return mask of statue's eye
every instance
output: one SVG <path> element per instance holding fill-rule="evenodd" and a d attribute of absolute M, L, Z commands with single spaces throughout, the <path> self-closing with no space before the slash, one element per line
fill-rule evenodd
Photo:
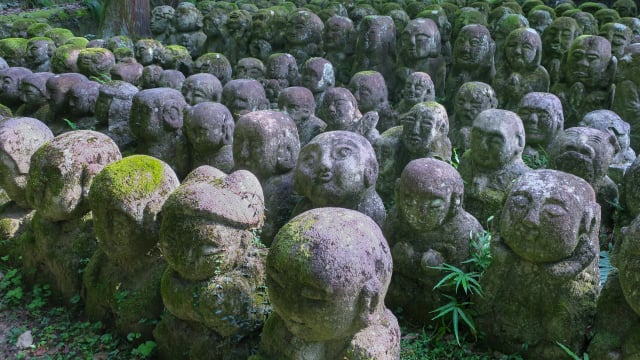
<path fill-rule="evenodd" d="M 565 208 L 560 204 L 550 203 L 552 204 L 545 204 L 543 208 L 544 213 L 551 217 L 558 217 L 563 215 L 567 212 Z"/>
<path fill-rule="evenodd" d="M 339 149 L 338 150 L 336 153 L 338 159 L 344 159 L 350 156 L 351 156 L 352 152 L 353 152 L 352 149 L 345 147 L 343 147 Z"/>

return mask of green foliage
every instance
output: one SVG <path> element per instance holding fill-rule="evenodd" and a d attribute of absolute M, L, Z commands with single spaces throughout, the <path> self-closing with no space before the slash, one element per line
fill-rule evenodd
<path fill-rule="evenodd" d="M 101 84 L 104 84 L 112 80 L 110 74 L 106 73 L 102 73 L 97 76 L 91 76 L 90 75 L 89 80 L 95 81 Z"/>
<path fill-rule="evenodd" d="M 104 1 L 102 0 L 84 0 L 83 2 L 84 4 L 88 9 L 91 15 L 91 16 L 96 22 L 100 22 L 104 14 Z"/>
<path fill-rule="evenodd" d="M 458 169 L 460 162 L 460 157 L 458 153 L 457 148 L 453 148 L 452 151 L 452 155 L 451 160 L 447 160 L 446 162 L 456 169 Z"/>
<path fill-rule="evenodd" d="M 542 146 L 538 146 L 538 154 L 534 155 L 522 154 L 522 158 L 525 164 L 529 167 L 533 169 L 543 169 L 548 167 L 548 161 L 549 157 L 546 151 Z"/>
<path fill-rule="evenodd" d="M 563 344 L 559 342 L 556 342 L 557 345 L 574 360 L 589 360 L 589 356 L 587 353 L 583 354 L 583 356 L 582 358 L 580 357 L 576 354 L 573 351 Z"/>
<path fill-rule="evenodd" d="M 462 264 L 470 264 L 471 268 L 467 270 L 448 264 L 444 264 L 433 268 L 441 271 L 445 274 L 441 280 L 434 286 L 434 290 L 440 288 L 454 288 L 457 295 L 464 295 L 463 299 L 468 299 L 472 295 L 482 296 L 482 289 L 479 280 L 489 266 L 491 262 L 490 244 L 492 236 L 490 232 L 486 230 L 478 234 L 477 233 L 474 240 L 473 234 L 470 235 L 471 257 Z M 439 329 L 439 333 L 443 335 L 450 331 L 453 332 L 457 344 L 462 347 L 461 340 L 460 328 L 463 322 L 471 333 L 475 339 L 477 335 L 477 331 L 468 307 L 473 303 L 453 296 L 442 294 L 448 301 L 446 304 L 432 311 L 435 315 L 433 319 L 442 319 L 442 324 Z M 489 218 L 486 222 L 490 223 L 493 218 Z"/>
<path fill-rule="evenodd" d="M 146 342 L 140 345 L 136 348 L 132 350 L 131 354 L 139 356 L 143 358 L 147 358 L 152 355 L 157 345 L 154 341 L 146 341 Z"/>
<path fill-rule="evenodd" d="M 76 130 L 78 129 L 78 125 L 74 122 L 66 118 L 63 118 L 63 121 L 69 126 L 71 130 Z"/>

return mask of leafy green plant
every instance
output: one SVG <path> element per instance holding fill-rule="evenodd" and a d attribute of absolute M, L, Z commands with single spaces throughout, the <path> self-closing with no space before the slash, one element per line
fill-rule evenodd
<path fill-rule="evenodd" d="M 589 360 L 589 355 L 586 353 L 583 354 L 583 357 L 581 357 L 574 353 L 573 351 L 563 344 L 559 342 L 556 342 L 557 345 L 574 360 Z"/>
<path fill-rule="evenodd" d="M 101 84 L 103 84 L 112 80 L 110 74 L 106 73 L 102 73 L 97 76 L 91 76 L 90 75 L 89 80 L 95 81 Z"/>
<path fill-rule="evenodd" d="M 78 129 L 78 125 L 74 122 L 66 118 L 63 118 L 63 120 L 71 129 L 72 130 L 76 130 Z"/>
<path fill-rule="evenodd" d="M 525 154 L 522 155 L 522 159 L 527 166 L 533 169 L 540 169 L 547 168 L 548 162 L 549 157 L 546 151 L 543 147 L 539 145 L 537 151 L 538 149 L 538 154 L 533 155 Z"/>
<path fill-rule="evenodd" d="M 460 162 L 460 157 L 458 153 L 457 148 L 453 148 L 452 151 L 452 155 L 451 160 L 447 160 L 447 164 L 448 163 L 453 167 L 456 169 L 458 169 Z"/>

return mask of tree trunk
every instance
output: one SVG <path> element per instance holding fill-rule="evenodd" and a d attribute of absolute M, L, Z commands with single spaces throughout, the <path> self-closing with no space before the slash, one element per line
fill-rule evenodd
<path fill-rule="evenodd" d="M 105 0 L 103 15 L 100 25 L 99 37 L 106 39 L 116 35 L 124 35 L 128 36 L 134 40 L 151 37 L 150 26 L 149 27 L 151 10 L 150 5 L 150 0 Z"/>

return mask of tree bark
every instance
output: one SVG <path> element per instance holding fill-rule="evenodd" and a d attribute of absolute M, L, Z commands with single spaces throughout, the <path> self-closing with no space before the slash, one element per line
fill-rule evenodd
<path fill-rule="evenodd" d="M 129 36 L 134 41 L 138 39 L 151 37 L 150 26 L 149 27 L 151 10 L 150 5 L 150 0 L 105 0 L 103 15 L 100 24 L 99 36 L 106 39 L 112 36 L 121 35 Z"/>

